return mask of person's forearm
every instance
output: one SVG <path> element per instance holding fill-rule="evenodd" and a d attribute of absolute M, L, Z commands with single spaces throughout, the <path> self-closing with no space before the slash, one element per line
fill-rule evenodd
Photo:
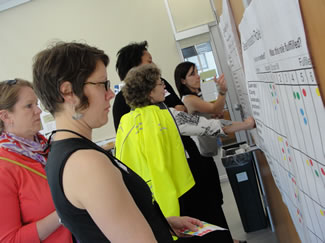
<path fill-rule="evenodd" d="M 232 133 L 248 129 L 249 127 L 249 125 L 244 122 L 238 122 L 234 121 L 233 120 L 232 125 L 225 126 L 224 125 L 223 130 L 226 134 L 231 133 Z"/>
<path fill-rule="evenodd" d="M 219 112 L 223 111 L 225 104 L 225 97 L 227 96 L 223 95 L 219 95 L 216 101 L 213 103 L 214 107 L 214 112 L 212 113 L 216 114 L 221 113 Z"/>
<path fill-rule="evenodd" d="M 37 221 L 36 225 L 39 237 L 40 241 L 44 240 L 50 235 L 59 227 L 62 225 L 59 222 L 59 218 L 55 210 L 54 212 L 50 214 L 44 218 L 38 221 Z"/>

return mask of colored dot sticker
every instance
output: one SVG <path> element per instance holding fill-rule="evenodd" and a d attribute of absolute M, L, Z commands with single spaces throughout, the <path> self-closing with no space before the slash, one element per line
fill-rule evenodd
<path fill-rule="evenodd" d="M 296 95 L 298 100 L 300 100 L 300 95 L 297 91 Z"/>
<path fill-rule="evenodd" d="M 307 125 L 307 119 L 308 118 L 304 117 L 304 124 Z"/>
<path fill-rule="evenodd" d="M 270 89 L 272 89 L 272 85 L 270 83 L 269 85 Z"/>
<path fill-rule="evenodd" d="M 307 165 L 309 166 L 310 165 L 309 160 L 306 160 Z"/>
<path fill-rule="evenodd" d="M 307 93 L 305 89 L 302 89 L 302 92 L 305 97 L 306 97 Z"/>
<path fill-rule="evenodd" d="M 285 143 L 288 148 L 288 142 L 286 141 Z"/>
<path fill-rule="evenodd" d="M 304 111 L 301 107 L 300 109 L 300 112 L 303 117 L 304 115 Z"/>
<path fill-rule="evenodd" d="M 311 165 L 312 167 L 313 165 L 313 163 L 311 159 L 309 161 Z"/>
<path fill-rule="evenodd" d="M 321 168 L 321 171 L 324 176 L 325 176 L 325 172 L 324 168 Z"/>
<path fill-rule="evenodd" d="M 278 141 L 281 142 L 283 141 L 282 137 L 278 137 Z"/>
<path fill-rule="evenodd" d="M 282 149 L 282 153 L 284 153 L 285 152 L 283 147 Z"/>
<path fill-rule="evenodd" d="M 293 92 L 294 99 L 296 99 L 296 94 L 297 93 Z"/>
<path fill-rule="evenodd" d="M 285 155 L 283 159 L 286 160 L 286 156 Z"/>
<path fill-rule="evenodd" d="M 273 93 L 274 92 L 271 92 L 272 98 L 274 96 Z"/>
<path fill-rule="evenodd" d="M 299 222 L 302 223 L 301 217 L 300 219 L 299 217 Z"/>
<path fill-rule="evenodd" d="M 319 176 L 319 174 L 317 170 L 315 170 L 315 173 L 318 178 Z"/>
<path fill-rule="evenodd" d="M 277 99 L 277 104 L 279 104 L 279 101 L 277 97 L 276 101 Z"/>
<path fill-rule="evenodd" d="M 290 156 L 289 159 L 290 163 L 292 161 Z"/>
<path fill-rule="evenodd" d="M 316 91 L 317 96 L 320 96 L 320 92 L 318 87 L 317 86 Z"/>
<path fill-rule="evenodd" d="M 324 216 L 325 216 L 325 214 L 323 210 L 320 210 L 321 215 Z"/>

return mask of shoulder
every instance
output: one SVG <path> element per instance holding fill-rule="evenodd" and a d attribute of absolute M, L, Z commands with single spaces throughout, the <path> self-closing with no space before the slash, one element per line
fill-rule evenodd
<path fill-rule="evenodd" d="M 88 168 L 96 168 L 109 165 L 112 165 L 111 161 L 107 155 L 100 151 L 92 149 L 80 149 L 75 152 L 69 157 L 68 162 L 72 166 L 76 166 L 81 168 L 79 169 Z"/>
<path fill-rule="evenodd" d="M 186 104 L 184 105 L 189 104 L 194 104 L 198 102 L 201 102 L 202 101 L 201 98 L 198 97 L 198 96 L 190 94 L 186 95 L 185 94 L 182 98 L 184 103 Z"/>
<path fill-rule="evenodd" d="M 106 180 L 112 178 L 112 175 L 116 175 L 119 171 L 114 165 L 108 156 L 102 152 L 96 150 L 90 149 L 84 150 L 79 150 L 73 153 L 68 159 L 64 169 L 63 179 L 70 178 L 67 180 L 75 180 L 76 183 L 83 188 L 86 184 L 92 184 L 94 181 L 94 179 L 98 181 Z"/>

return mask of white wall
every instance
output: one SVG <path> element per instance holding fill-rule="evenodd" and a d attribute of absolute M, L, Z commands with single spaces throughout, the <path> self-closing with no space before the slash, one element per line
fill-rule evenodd
<path fill-rule="evenodd" d="M 114 85 L 120 80 L 115 70 L 116 54 L 121 47 L 133 41 L 149 40 L 149 48 L 154 60 L 162 70 L 162 74 L 173 86 L 173 70 L 180 61 L 166 9 L 163 0 L 46 0 L 33 0 L 27 3 L 0 13 L 0 81 L 17 77 L 32 80 L 32 72 L 31 68 L 33 56 L 54 40 L 73 41 L 83 41 L 102 49 L 111 57 L 111 63 L 108 68 L 108 74 Z M 95 131 L 93 139 L 97 141 L 116 136 L 111 115 L 110 120 L 106 126 Z"/>

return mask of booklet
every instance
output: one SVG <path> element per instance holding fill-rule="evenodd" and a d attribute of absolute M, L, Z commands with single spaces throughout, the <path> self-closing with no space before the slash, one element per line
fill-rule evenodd
<path fill-rule="evenodd" d="M 203 227 L 200 227 L 198 231 L 194 232 L 189 230 L 185 230 L 181 232 L 184 234 L 186 234 L 196 236 L 202 236 L 208 233 L 218 230 L 229 230 L 218 226 L 207 223 L 208 222 L 200 221 L 203 223 Z"/>

